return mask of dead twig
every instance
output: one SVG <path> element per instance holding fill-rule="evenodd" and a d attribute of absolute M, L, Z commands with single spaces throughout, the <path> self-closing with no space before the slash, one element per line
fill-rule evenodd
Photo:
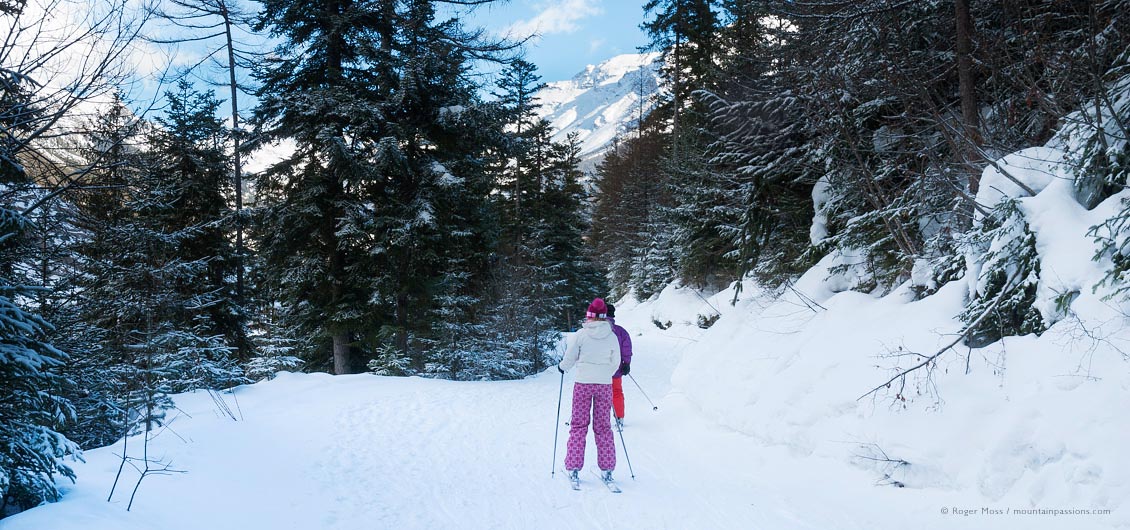
<path fill-rule="evenodd" d="M 987 318 L 1019 284 L 1015 283 L 1016 275 L 1014 274 L 1006 284 L 1011 286 L 1002 291 L 988 308 L 971 323 L 951 342 L 932 355 L 926 357 L 923 361 L 912 367 L 901 371 L 886 381 L 857 398 L 858 401 L 879 391 L 884 388 L 889 388 L 891 383 L 901 378 L 905 386 L 905 378 L 908 374 L 928 365 L 944 353 L 950 350 L 977 328 L 983 320 Z"/>

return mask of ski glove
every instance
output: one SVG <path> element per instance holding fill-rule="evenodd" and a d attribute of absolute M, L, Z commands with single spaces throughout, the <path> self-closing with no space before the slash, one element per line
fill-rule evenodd
<path fill-rule="evenodd" d="M 620 368 L 621 374 L 625 376 L 629 375 L 630 368 L 630 364 L 628 363 L 621 363 Z"/>

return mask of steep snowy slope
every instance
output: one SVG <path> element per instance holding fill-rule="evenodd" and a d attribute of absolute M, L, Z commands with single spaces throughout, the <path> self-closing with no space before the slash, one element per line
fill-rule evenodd
<path fill-rule="evenodd" d="M 1130 195 L 1126 190 L 1088 211 L 1075 201 L 1067 146 L 1049 146 L 1012 153 L 985 171 L 979 203 L 992 205 L 1005 196 L 1016 197 L 1035 237 L 1041 272 L 1036 305 L 1054 324 L 1041 335 L 1014 336 L 977 349 L 956 342 L 965 325 L 955 317 L 963 310 L 970 281 L 951 281 L 936 294 L 917 301 L 909 284 L 881 297 L 849 290 L 854 280 L 831 271 L 853 257 L 832 254 L 787 289 L 771 292 L 747 281 L 735 306 L 733 287 L 711 297 L 672 286 L 654 301 L 639 305 L 624 303 L 622 309 L 651 314 L 643 320 L 689 325 L 703 317 L 721 317 L 687 349 L 671 383 L 709 418 L 751 437 L 759 447 L 781 447 L 796 457 L 849 462 L 873 476 L 859 487 L 900 491 L 899 506 L 948 491 L 973 500 L 964 504 L 939 504 L 934 513 L 922 512 L 923 521 L 947 521 L 963 529 L 974 522 L 995 528 L 1027 528 L 1044 523 L 1057 528 L 1130 528 L 1130 460 L 1124 455 L 1130 429 L 1125 413 L 1130 384 L 1130 300 L 1104 297 L 1109 289 L 1092 289 L 1111 266 L 1109 260 L 1093 261 L 1097 245 L 1087 230 L 1116 214 Z M 884 383 L 936 353 L 938 359 L 900 380 Z M 1005 169 L 1038 193 L 1030 197 L 1000 174 Z M 1064 312 L 1056 302 L 1063 293 L 1077 293 Z M 955 517 L 955 510 L 973 510 Z"/>
<path fill-rule="evenodd" d="M 653 107 L 659 84 L 658 71 L 658 53 L 618 55 L 595 66 L 591 65 L 569 80 L 548 83 L 537 95 L 541 104 L 540 114 L 552 124 L 554 141 L 563 141 L 570 132 L 578 132 L 583 143 L 582 158 L 592 159 L 604 150 L 618 133 L 626 131 Z"/>

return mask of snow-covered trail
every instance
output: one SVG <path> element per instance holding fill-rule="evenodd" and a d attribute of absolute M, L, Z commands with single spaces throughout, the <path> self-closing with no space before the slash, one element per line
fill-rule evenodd
<path fill-rule="evenodd" d="M 119 445 L 87 452 L 87 464 L 78 466 L 80 480 L 61 501 L 0 521 L 1 530 L 201 529 L 546 528 L 659 528 L 872 529 L 876 520 L 938 527 L 937 504 L 916 507 L 912 498 L 865 485 L 874 479 L 843 465 L 796 458 L 781 448 L 762 447 L 753 439 L 714 424 L 671 387 L 671 375 L 683 348 L 695 339 L 661 332 L 634 336 L 636 353 L 632 374 L 660 409 L 654 412 L 631 380 L 624 381 L 629 413 L 624 435 L 637 479 L 631 479 L 619 439 L 617 477 L 625 493 L 615 495 L 605 489 L 592 472 L 596 459 L 591 430 L 581 493 L 572 491 L 561 471 L 551 478 L 551 467 L 563 465 L 571 382 L 566 375 L 556 463 L 551 462 L 559 377 L 553 368 L 537 377 L 511 382 L 455 382 L 414 378 L 283 374 L 273 381 L 241 388 L 235 393 L 243 421 L 225 419 L 207 393 L 179 397 L 180 414 L 152 444 L 151 453 L 188 473 L 146 478 L 131 513 L 124 508 L 137 474 L 132 471 L 111 504 L 104 501 L 118 466 Z M 908 518 L 888 512 L 897 503 Z"/>

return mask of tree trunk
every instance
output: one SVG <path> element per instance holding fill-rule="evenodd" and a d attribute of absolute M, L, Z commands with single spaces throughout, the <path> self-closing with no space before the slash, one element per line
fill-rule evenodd
<path fill-rule="evenodd" d="M 348 332 L 335 333 L 332 337 L 333 347 L 334 375 L 340 375 L 351 373 L 352 361 L 351 352 L 350 337 Z"/>
<path fill-rule="evenodd" d="M 407 355 L 409 350 L 408 335 L 408 297 L 407 293 L 402 292 L 397 294 L 396 305 L 396 311 L 395 315 L 396 323 L 399 329 L 396 339 L 396 346 L 402 355 Z"/>
<path fill-rule="evenodd" d="M 236 294 L 237 300 L 241 306 L 244 302 L 244 270 L 243 255 L 244 251 L 242 210 L 243 206 L 240 143 L 239 129 L 238 86 L 236 76 L 236 64 L 233 41 L 231 17 L 225 1 L 221 0 L 218 4 L 224 24 L 227 51 L 230 94 L 233 147 L 233 183 L 235 195 L 236 223 L 236 269 L 237 279 Z M 245 357 L 245 347 L 241 345 L 241 358 Z"/>
<path fill-rule="evenodd" d="M 682 36 L 676 29 L 674 48 L 674 67 L 675 73 L 673 81 L 673 96 L 672 135 L 672 158 L 677 165 L 679 162 L 679 117 L 681 102 L 680 100 L 682 67 L 680 53 L 681 55 L 681 44 Z"/>
<path fill-rule="evenodd" d="M 978 148 L 981 144 L 979 129 L 979 114 L 975 89 L 972 56 L 972 39 L 973 27 L 968 0 L 955 0 L 957 70 L 959 79 L 960 101 L 964 133 L 964 141 L 961 147 L 964 162 L 967 168 L 970 195 L 976 195 L 979 188 L 979 173 L 973 166 L 973 161 L 979 158 Z"/>
<path fill-rule="evenodd" d="M 329 199 L 328 216 L 322 220 L 321 230 L 325 243 L 325 249 L 329 255 L 329 277 L 331 284 L 331 311 L 337 313 L 345 297 L 346 267 L 346 253 L 340 248 L 337 232 L 337 219 L 341 213 L 338 206 L 345 193 L 344 186 L 336 168 L 337 160 L 333 156 L 322 176 L 326 185 L 325 193 Z M 332 0 L 327 3 L 326 10 L 333 22 L 325 30 L 329 40 L 326 50 L 326 75 L 327 83 L 332 86 L 342 86 L 343 64 L 342 51 L 346 46 L 342 37 L 335 26 L 344 9 L 341 2 Z M 334 374 L 339 375 L 350 373 L 352 368 L 350 342 L 351 334 L 348 330 L 332 329 L 343 324 L 331 317 L 329 321 L 333 344 Z M 344 139 L 343 125 L 335 124 L 333 132 L 336 139 Z"/>

